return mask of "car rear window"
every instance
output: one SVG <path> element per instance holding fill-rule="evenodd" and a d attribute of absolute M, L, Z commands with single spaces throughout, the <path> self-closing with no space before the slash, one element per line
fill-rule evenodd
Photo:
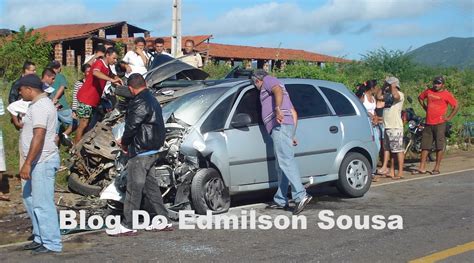
<path fill-rule="evenodd" d="M 320 88 L 331 104 L 335 111 L 338 116 L 347 116 L 356 115 L 356 112 L 352 104 L 347 97 L 337 91 L 324 87 L 320 87 Z"/>
<path fill-rule="evenodd" d="M 298 114 L 298 118 L 306 118 L 311 117 L 326 116 L 330 115 L 330 111 L 325 101 L 319 92 L 314 86 L 305 84 L 286 84 L 285 86 L 289 94 L 294 107 Z"/>

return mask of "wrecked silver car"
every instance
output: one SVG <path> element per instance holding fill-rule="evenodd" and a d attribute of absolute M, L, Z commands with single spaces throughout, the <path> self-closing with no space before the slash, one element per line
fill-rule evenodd
<path fill-rule="evenodd" d="M 119 190 L 124 188 L 126 184 L 126 157 L 121 155 L 120 147 L 115 142 L 120 136 L 120 127 L 123 127 L 124 115 L 127 103 L 128 89 L 123 87 L 115 89 L 115 94 L 126 98 L 119 100 L 112 111 L 106 114 L 102 121 L 98 122 L 83 138 L 80 142 L 72 147 L 71 151 L 68 185 L 71 190 L 84 196 L 99 196 L 102 190 L 107 186 L 116 183 Z M 146 79 L 148 87 L 154 91 L 155 96 L 162 106 L 192 91 L 221 82 L 227 82 L 229 80 L 209 81 L 202 80 L 208 77 L 207 73 L 182 62 L 166 56 L 159 56 L 154 59 L 151 70 L 147 72 Z M 176 158 L 177 144 L 182 136 L 183 127 L 166 123 L 167 135 L 165 145 L 162 149 L 159 162 L 156 167 L 156 176 L 163 188 L 165 202 L 178 207 L 189 205 L 189 200 L 182 200 L 182 195 L 189 195 L 189 189 L 181 189 L 177 184 L 180 180 L 184 182 L 184 178 L 180 178 L 185 174 L 189 177 L 188 166 Z M 176 198 L 176 192 L 170 188 L 176 189 L 179 193 Z M 160 176 L 167 173 L 166 178 Z M 172 174 L 176 178 L 171 178 Z M 187 181 L 185 185 L 189 185 Z"/>
<path fill-rule="evenodd" d="M 272 142 L 261 121 L 261 107 L 259 101 L 259 92 L 248 79 L 228 79 L 216 81 L 199 81 L 188 86 L 168 91 L 164 88 L 158 89 L 157 98 L 162 104 L 167 98 L 167 92 L 176 98 L 163 106 L 163 116 L 167 133 L 164 146 L 161 150 L 152 175 L 159 183 L 165 204 L 170 210 L 193 209 L 199 214 L 206 214 L 207 210 L 219 213 L 229 210 L 231 195 L 277 187 L 278 179 Z M 312 184 L 334 181 L 341 192 L 352 197 L 361 197 L 370 189 L 371 177 L 377 162 L 377 150 L 369 119 L 365 109 L 358 99 L 342 84 L 327 81 L 298 79 L 282 79 L 299 116 L 297 135 L 302 143 L 295 147 L 295 157 L 299 167 L 303 183 Z M 119 201 L 123 197 L 126 175 L 126 161 L 120 156 L 118 146 L 114 144 L 113 133 L 119 138 L 121 118 L 119 113 L 111 113 L 104 121 L 96 126 L 91 135 L 77 146 L 73 157 L 76 165 L 72 167 L 69 182 L 70 188 L 78 192 L 96 195 L 104 188 L 102 195 L 105 199 Z"/>

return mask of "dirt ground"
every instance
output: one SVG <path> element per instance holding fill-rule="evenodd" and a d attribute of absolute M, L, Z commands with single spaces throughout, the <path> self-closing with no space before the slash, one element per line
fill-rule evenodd
<path fill-rule="evenodd" d="M 0 246 L 7 244 L 26 241 L 31 233 L 31 224 L 24 207 L 21 197 L 21 182 L 17 175 L 6 175 L 4 174 L 0 182 L 0 191 L 9 193 L 11 201 L 0 201 L 0 234 Z M 448 172 L 474 168 L 474 151 L 460 151 L 458 150 L 449 152 L 443 161 L 441 168 L 442 172 Z M 56 203 L 59 209 L 79 209 L 82 204 L 90 202 L 92 200 L 69 192 L 67 189 L 63 189 L 57 185 L 55 196 Z M 411 178 L 416 176 L 411 175 L 410 171 L 414 169 L 418 166 L 418 160 L 407 160 L 405 164 L 405 178 Z M 387 183 L 392 180 L 388 178 L 383 178 L 375 184 Z M 427 169 L 432 170 L 434 163 L 429 163 Z"/>

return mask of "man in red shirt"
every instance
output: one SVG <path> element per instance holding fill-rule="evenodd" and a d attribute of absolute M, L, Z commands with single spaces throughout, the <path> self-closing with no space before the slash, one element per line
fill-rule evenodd
<path fill-rule="evenodd" d="M 93 64 L 90 71 L 92 74 L 87 75 L 84 83 L 77 95 L 78 104 L 76 114 L 79 119 L 79 124 L 76 133 L 75 142 L 78 143 L 81 139 L 85 130 L 94 111 L 100 103 L 101 96 L 107 82 L 109 81 L 113 84 L 118 84 L 123 85 L 122 80 L 116 76 L 112 77 L 111 76 L 109 65 L 114 65 L 117 61 L 117 54 L 115 48 L 108 48 L 105 53 L 105 58 L 97 59 Z"/>
<path fill-rule="evenodd" d="M 424 91 L 419 95 L 418 99 L 423 108 L 426 112 L 426 128 L 423 130 L 421 147 L 422 149 L 420 165 L 419 169 L 414 173 L 425 174 L 426 172 L 426 159 L 430 150 L 432 150 L 433 142 L 435 143 L 436 157 L 436 164 L 431 174 L 440 174 L 440 165 L 443 155 L 445 143 L 446 122 L 450 121 L 455 115 L 458 112 L 459 108 L 457 101 L 451 93 L 445 89 L 445 80 L 442 76 L 434 77 L 433 83 L 433 87 Z M 451 108 L 451 113 L 447 115 L 447 110 L 449 104 Z"/>

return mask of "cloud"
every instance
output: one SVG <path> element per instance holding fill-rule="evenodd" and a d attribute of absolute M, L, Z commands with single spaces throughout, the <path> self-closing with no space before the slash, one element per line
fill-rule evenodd
<path fill-rule="evenodd" d="M 429 29 L 425 29 L 416 24 L 412 23 L 401 23 L 403 24 L 385 25 L 384 25 L 380 27 L 376 30 L 376 36 L 384 38 L 385 37 L 393 38 L 406 37 L 421 36 L 428 35 L 431 30 Z"/>
<path fill-rule="evenodd" d="M 101 3 L 94 9 L 80 1 L 58 1 L 38 0 L 34 1 L 26 0 L 5 0 L 0 15 L 0 24 L 5 27 L 12 29 L 17 29 L 24 24 L 27 28 L 34 27 L 34 28 L 55 24 L 86 23 L 95 22 L 105 22 L 126 21 L 134 25 L 141 27 L 147 25 L 151 25 L 150 30 L 163 30 L 166 26 L 166 31 L 171 28 L 171 0 L 125 0 L 118 2 L 115 6 L 109 3 Z M 110 5 L 110 10 L 106 9 Z"/>
<path fill-rule="evenodd" d="M 314 51 L 319 53 L 332 55 L 337 56 L 341 55 L 344 51 L 345 50 L 345 46 L 343 42 L 336 40 L 330 40 L 319 43 L 314 49 Z"/>
<path fill-rule="evenodd" d="M 64 1 L 48 1 L 44 0 L 30 1 L 21 0 L 15 1 L 11 0 L 3 1 L 3 7 L 0 16 L 0 23 L 3 27 L 7 27 L 13 29 L 17 29 L 24 24 L 27 28 L 32 27 L 37 27 L 52 24 L 79 23 L 85 21 L 94 21 L 94 14 L 89 11 L 84 4 L 80 2 Z M 96 19 L 99 16 L 95 16 Z"/>
<path fill-rule="evenodd" d="M 332 0 L 315 9 L 305 9 L 293 2 L 284 3 L 278 2 L 271 2 L 243 8 L 234 8 L 211 20 L 201 19 L 200 23 L 187 24 L 187 28 L 194 33 L 210 33 L 223 36 L 228 35 L 253 36 L 279 32 L 298 33 L 311 33 L 315 34 L 327 30 L 330 34 L 337 35 L 351 30 L 355 27 L 360 27 L 360 23 L 370 23 L 374 21 L 398 18 L 416 17 L 424 14 L 429 10 L 438 6 L 439 2 L 428 0 L 413 1 L 409 0 L 386 0 L 382 1 L 366 0 Z M 360 29 L 369 30 L 371 26 Z"/>
<path fill-rule="evenodd" d="M 112 12 L 106 15 L 111 18 L 116 17 L 113 21 L 117 21 L 117 17 L 120 17 L 119 21 L 126 21 L 132 24 L 140 27 L 144 24 L 150 25 L 150 30 L 157 30 L 162 31 L 165 27 L 167 31 L 171 31 L 171 20 L 172 0 L 124 0 L 119 2 L 119 4 L 113 8 Z"/>
<path fill-rule="evenodd" d="M 471 16 L 474 11 L 474 1 L 470 0 L 454 0 L 451 2 L 450 3 L 454 5 L 462 11 L 468 13 L 470 13 Z"/>
<path fill-rule="evenodd" d="M 244 8 L 234 8 L 213 20 L 202 19 L 200 23 L 196 23 L 186 26 L 192 32 L 217 34 L 222 35 L 235 35 L 248 36 L 265 34 L 279 30 L 288 30 L 296 23 L 295 18 L 301 11 L 296 5 L 285 3 L 268 3 L 266 4 L 260 4 L 252 7 Z"/>
<path fill-rule="evenodd" d="M 372 25 L 373 24 L 369 23 L 360 28 L 355 31 L 352 32 L 353 34 L 358 35 L 368 32 L 372 30 Z"/>

